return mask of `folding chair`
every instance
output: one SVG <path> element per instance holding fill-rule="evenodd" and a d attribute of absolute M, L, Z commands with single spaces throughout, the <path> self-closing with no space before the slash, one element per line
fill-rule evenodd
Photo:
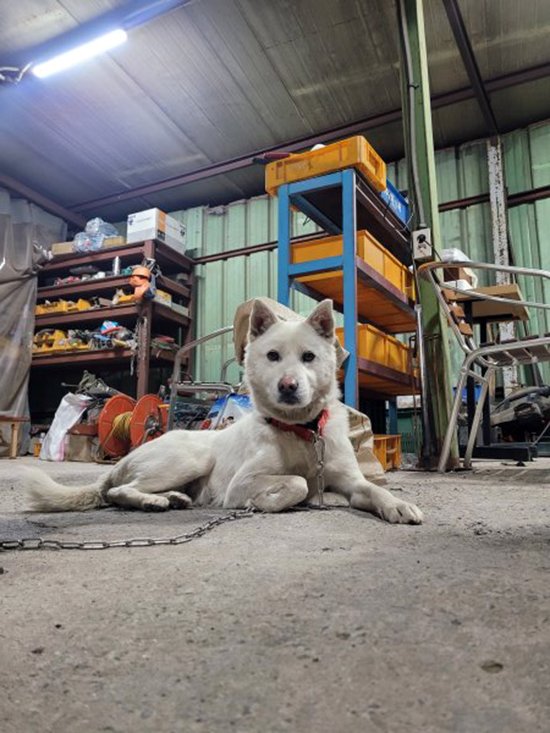
<path fill-rule="evenodd" d="M 512 266 L 503 266 L 477 262 L 430 262 L 419 267 L 418 275 L 431 283 L 454 336 L 465 355 L 460 371 L 450 418 L 446 433 L 437 470 L 442 472 L 446 470 L 452 441 L 456 431 L 463 393 L 469 376 L 482 385 L 469 434 L 463 462 L 464 468 L 470 468 L 473 453 L 491 378 L 496 369 L 550 361 L 550 334 L 531 335 L 498 343 L 477 344 L 474 337 L 474 330 L 461 303 L 466 299 L 474 304 L 481 302 L 505 305 L 512 311 L 519 308 L 529 309 L 550 310 L 550 304 L 525 300 L 518 289 L 518 299 L 483 292 L 484 288 L 476 288 L 465 291 L 450 283 L 441 282 L 436 270 L 458 267 L 467 267 L 474 270 L 508 273 L 512 280 L 518 276 L 536 278 L 540 281 L 550 280 L 550 271 Z"/>

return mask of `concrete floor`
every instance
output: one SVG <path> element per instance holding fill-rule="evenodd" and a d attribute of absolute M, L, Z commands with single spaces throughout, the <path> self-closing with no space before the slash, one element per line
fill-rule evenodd
<path fill-rule="evenodd" d="M 524 469 L 495 463 L 474 473 L 445 476 L 412 472 L 391 473 L 391 484 L 424 509 L 426 520 L 422 527 L 392 526 L 348 509 L 296 511 L 278 515 L 259 515 L 221 526 L 194 542 L 180 546 L 97 551 L 0 551 L 0 725 L 3 733 L 127 733 L 150 733 L 400 732 L 524 733 L 550 730 L 550 460 L 540 460 Z M 171 536 L 192 528 L 221 512 L 199 510 L 153 514 L 108 509 L 81 514 L 26 515 L 17 479 L 19 465 L 37 460 L 0 461 L 0 537 L 52 537 L 78 539 Z M 93 464 L 39 464 L 53 475 L 74 482 L 106 470 Z"/>

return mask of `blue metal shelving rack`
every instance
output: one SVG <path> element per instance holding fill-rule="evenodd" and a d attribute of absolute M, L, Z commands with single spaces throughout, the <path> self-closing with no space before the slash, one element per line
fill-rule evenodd
<path fill-rule="evenodd" d="M 357 291 L 356 246 L 357 215 L 356 202 L 356 174 L 354 168 L 340 171 L 293 183 L 284 184 L 278 188 L 278 301 L 285 305 L 289 305 L 290 288 L 295 277 L 308 274 L 334 270 L 342 270 L 343 280 L 344 347 L 350 354 L 344 366 L 344 403 L 357 409 L 359 393 L 357 346 Z M 291 254 L 290 236 L 291 228 L 291 205 L 297 208 L 319 224 L 326 232 L 343 236 L 343 255 L 325 258 L 298 264 L 290 264 Z M 306 194 L 334 187 L 341 188 L 342 220 L 340 227 L 305 198 Z"/>

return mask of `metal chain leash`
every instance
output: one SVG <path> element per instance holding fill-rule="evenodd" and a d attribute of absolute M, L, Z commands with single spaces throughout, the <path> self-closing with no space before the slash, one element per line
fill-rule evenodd
<path fill-rule="evenodd" d="M 135 538 L 124 540 L 115 540 L 111 541 L 93 540 L 80 542 L 76 541 L 36 538 L 25 538 L 18 540 L 0 540 L 0 550 L 38 550 L 42 549 L 61 550 L 101 550 L 115 548 L 147 547 L 165 545 L 180 545 L 201 537 L 213 529 L 227 522 L 243 519 L 251 516 L 255 513 L 255 508 L 251 507 L 243 510 L 237 510 L 211 520 L 187 533 L 165 538 Z"/>
<path fill-rule="evenodd" d="M 313 445 L 316 457 L 317 481 L 318 503 L 319 508 L 324 508 L 324 494 L 325 484 L 324 473 L 325 443 L 323 438 L 317 433 L 315 433 L 313 439 Z"/>

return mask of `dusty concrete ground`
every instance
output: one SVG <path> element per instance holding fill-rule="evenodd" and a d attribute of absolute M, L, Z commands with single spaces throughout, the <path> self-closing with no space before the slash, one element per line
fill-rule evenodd
<path fill-rule="evenodd" d="M 475 474 L 436 475 L 411 472 L 392 473 L 390 482 L 423 508 L 427 522 L 421 527 L 391 526 L 349 509 L 297 511 L 278 515 L 259 515 L 221 526 L 194 542 L 180 546 L 97 551 L 0 551 L 0 685 L 0 722 L 2 733 L 127 733 L 239 733 L 400 731 L 490 733 L 549 731 L 550 710 L 550 461 L 539 460 L 525 469 L 499 464 Z M 223 512 L 200 510 L 151 515 L 114 509 L 58 515 L 26 515 L 18 483 L 18 467 L 32 458 L 0 462 L 0 538 L 112 539 L 180 534 Z M 105 470 L 92 464 L 39 464 L 53 475 L 74 483 Z"/>

